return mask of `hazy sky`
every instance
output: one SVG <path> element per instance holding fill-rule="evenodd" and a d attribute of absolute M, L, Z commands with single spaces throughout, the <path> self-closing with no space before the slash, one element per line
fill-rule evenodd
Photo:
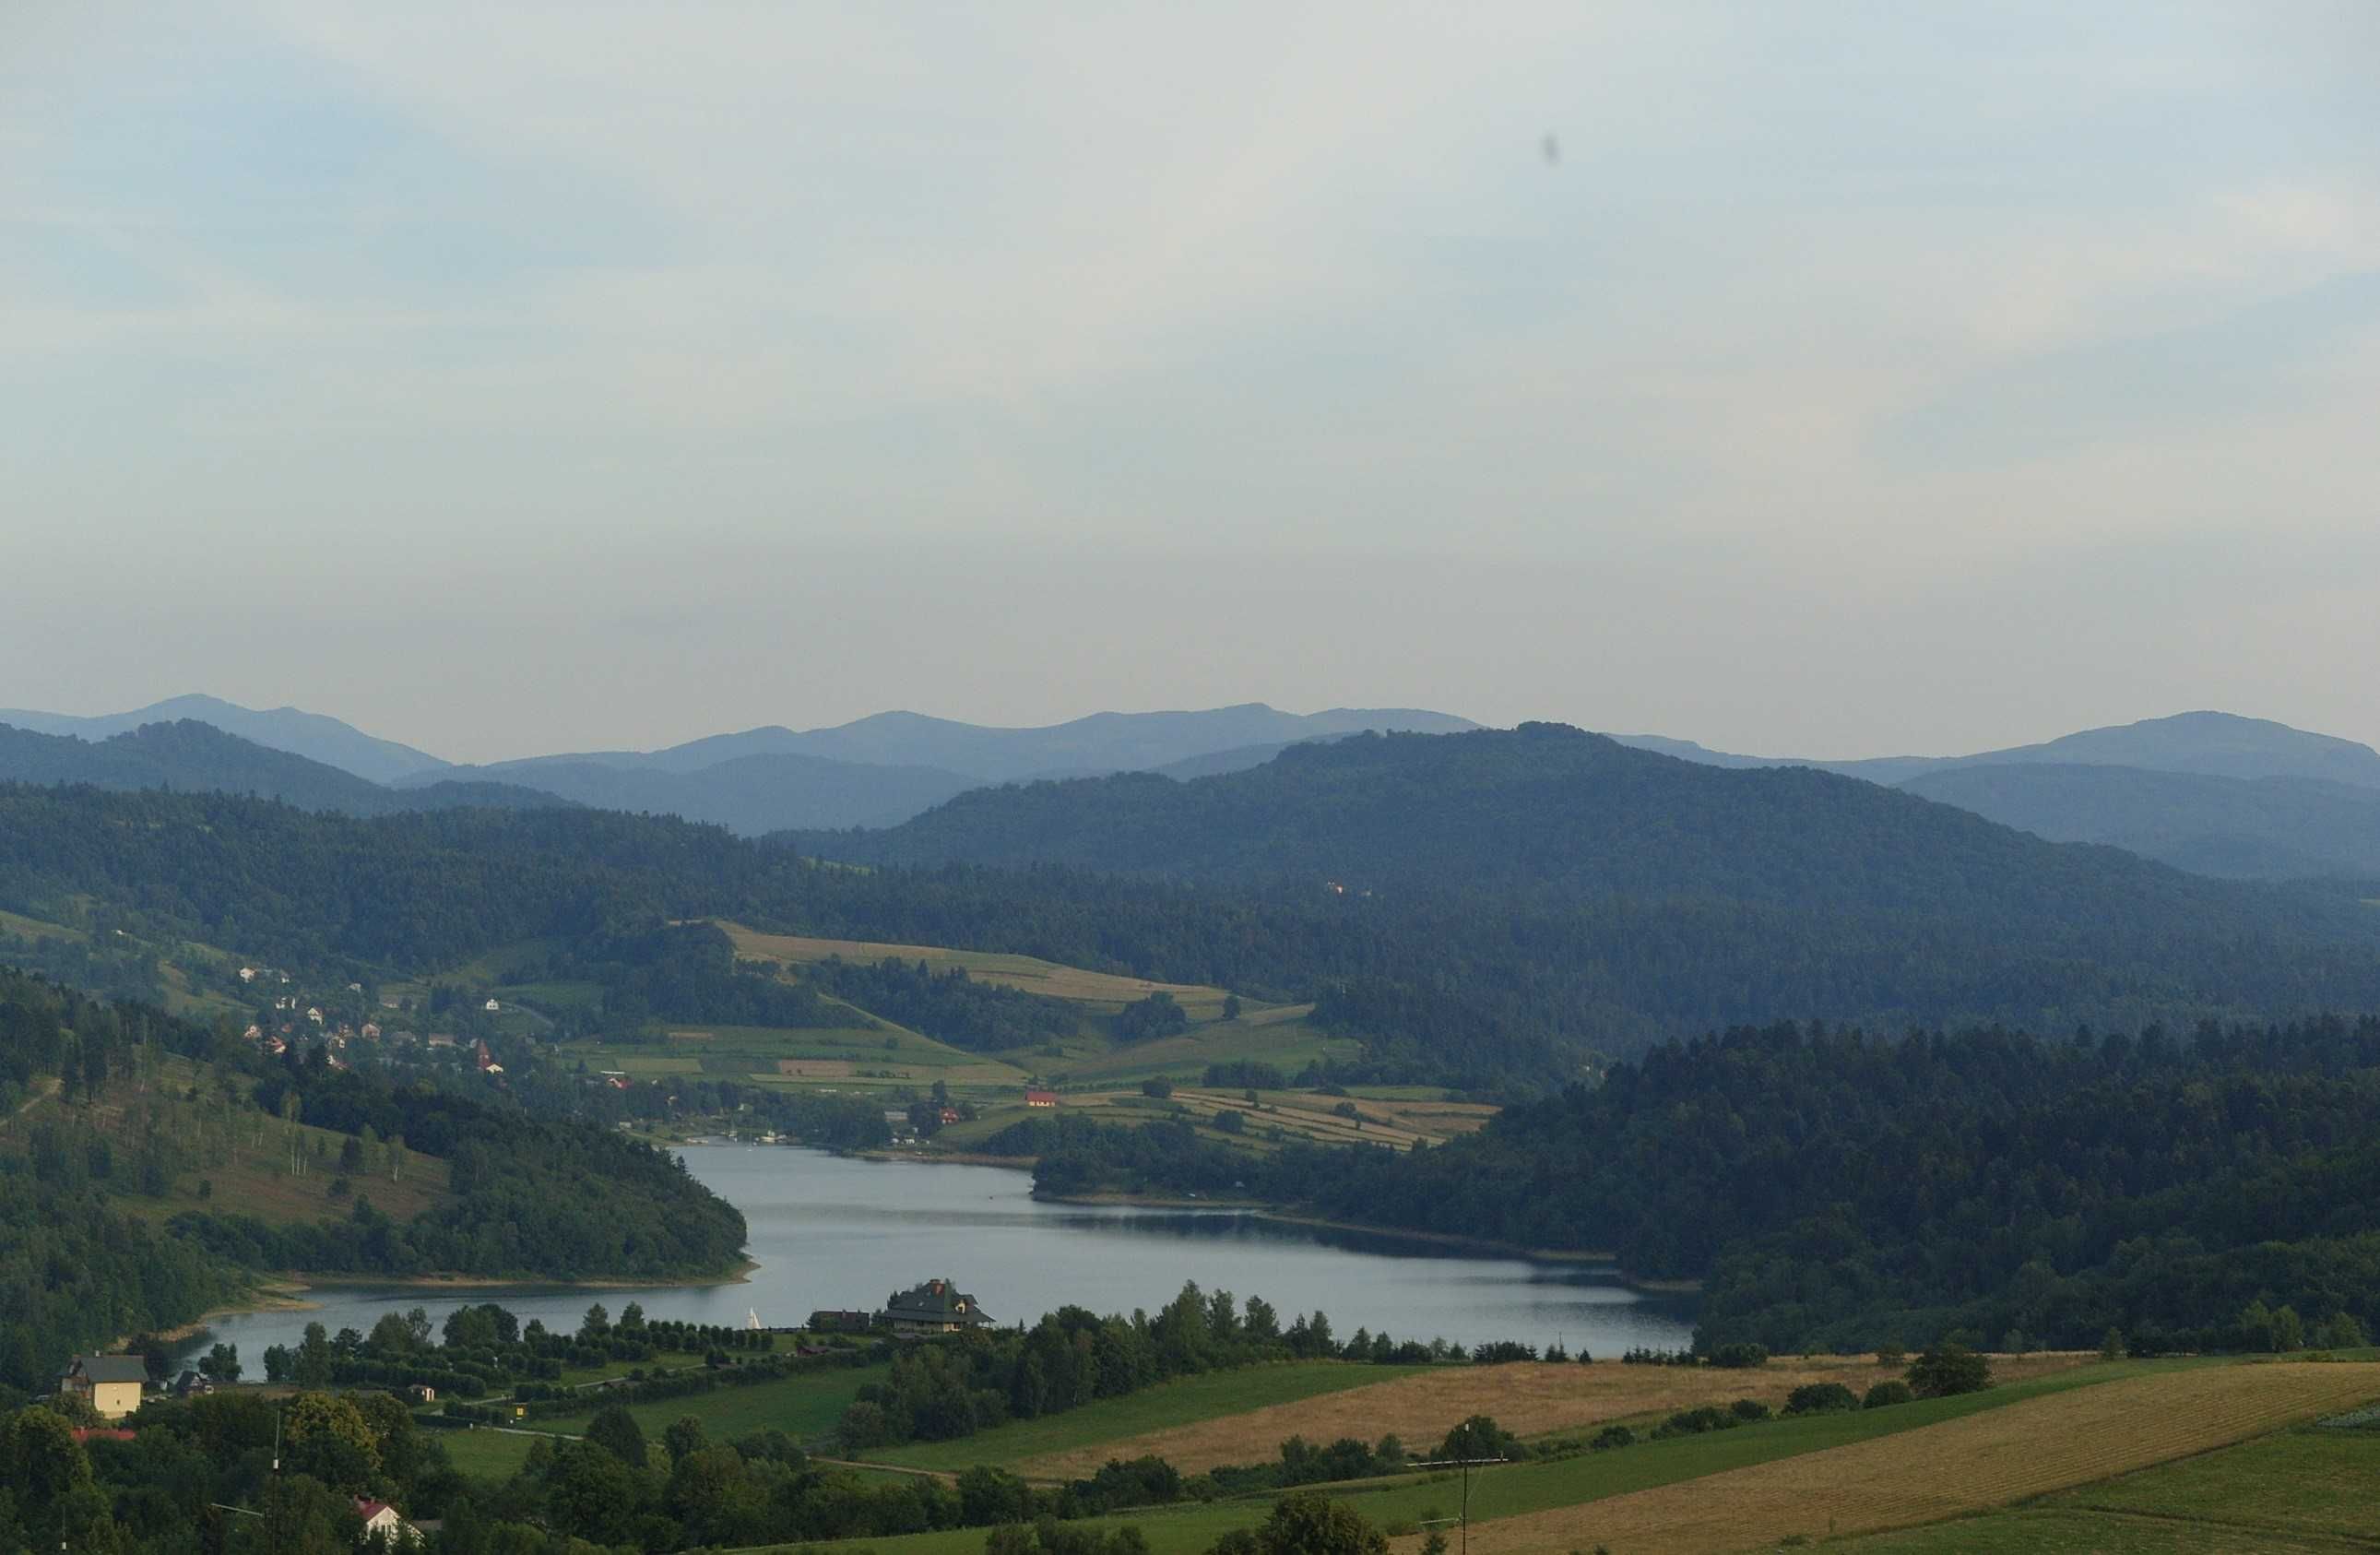
<path fill-rule="evenodd" d="M 764 723 L 816 725 L 895 706 L 987 722 L 1045 723 L 1107 707 L 1408 704 L 1825 756 L 1972 749 L 2207 705 L 2380 741 L 2380 4 L 2301 4 L 1291 6 L 229 4 L 10 0 L 0 13 L 0 704 L 111 711 L 187 690 L 321 710 L 459 759 L 667 741 Z"/>

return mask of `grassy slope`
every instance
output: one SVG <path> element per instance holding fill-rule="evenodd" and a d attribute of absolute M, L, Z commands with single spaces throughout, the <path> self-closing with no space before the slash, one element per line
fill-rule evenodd
<path fill-rule="evenodd" d="M 686 1397 L 630 1404 L 627 1409 L 650 1439 L 678 1419 L 690 1416 L 700 1420 L 712 1440 L 727 1440 L 773 1427 L 805 1442 L 829 1433 L 863 1384 L 883 1379 L 889 1368 L 879 1366 L 824 1370 L 751 1386 L 721 1388 Z M 582 1434 L 593 1410 L 523 1422 L 526 1428 L 571 1435 Z"/>
<path fill-rule="evenodd" d="M 184 1138 L 221 1125 L 226 1115 L 221 1102 L 179 1100 L 192 1082 L 196 1067 L 188 1060 L 168 1056 L 146 1091 L 128 1076 L 114 1080 L 97 1106 L 71 1109 L 77 1120 L 97 1126 L 115 1146 L 116 1170 L 109 1186 L 128 1211 L 161 1221 L 187 1209 L 248 1215 L 275 1224 L 346 1218 L 360 1194 L 395 1220 L 408 1220 L 443 1201 L 447 1193 L 448 1163 L 417 1151 L 408 1151 L 400 1179 L 392 1184 L 385 1174 L 355 1173 L 349 1196 L 334 1199 L 327 1190 L 339 1174 L 336 1162 L 346 1135 L 298 1124 L 309 1161 L 303 1175 L 288 1172 L 288 1125 L 248 1109 L 229 1116 L 234 1141 L 229 1160 L 182 1172 L 161 1197 L 136 1191 L 136 1154 L 144 1118 Z M 68 1111 L 54 1093 L 27 1106 L 16 1119 L 0 1120 L 0 1149 L 22 1148 L 27 1129 L 46 1118 L 62 1117 Z M 212 1196 L 200 1197 L 201 1182 L 212 1184 Z"/>
<path fill-rule="evenodd" d="M 1123 1440 L 1148 1432 L 1381 1381 L 1419 1369 L 1329 1361 L 1281 1363 L 1194 1377 L 1033 1421 L 1015 1422 L 958 1441 L 924 1443 L 868 1452 L 868 1459 L 907 1466 L 959 1470 L 978 1464 L 1006 1465 L 1099 1442 Z"/>

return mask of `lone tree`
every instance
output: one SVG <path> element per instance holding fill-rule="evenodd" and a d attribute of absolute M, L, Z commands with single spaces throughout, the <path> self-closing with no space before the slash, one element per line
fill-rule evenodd
<path fill-rule="evenodd" d="M 1992 1383 L 1989 1359 L 1955 1340 L 1945 1340 L 1922 1353 L 1910 1367 L 1906 1375 L 1911 1388 L 1919 1397 L 1939 1397 L 1982 1391 Z"/>
<path fill-rule="evenodd" d="M 1387 1537 L 1354 1510 L 1318 1495 L 1308 1493 L 1289 1496 L 1277 1502 L 1267 1521 L 1253 1530 L 1233 1530 L 1212 1547 L 1212 1555 L 1387 1555 Z"/>
<path fill-rule="evenodd" d="M 598 1410 L 590 1419 L 587 1428 L 587 1440 L 606 1448 L 613 1456 L 633 1466 L 643 1467 L 648 1460 L 647 1444 L 640 1427 L 624 1405 L 610 1403 Z"/>

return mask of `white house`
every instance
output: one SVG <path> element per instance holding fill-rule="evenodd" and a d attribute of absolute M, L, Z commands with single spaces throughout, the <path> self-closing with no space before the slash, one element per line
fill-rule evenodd
<path fill-rule="evenodd" d="M 494 997 L 488 998 L 483 1006 L 484 1011 L 488 1013 L 497 1013 L 501 1010 L 499 1002 Z"/>
<path fill-rule="evenodd" d="M 354 1504 L 358 1514 L 363 1519 L 365 1535 L 391 1548 L 417 1543 L 420 1536 L 411 1525 L 406 1522 L 391 1504 L 375 1500 L 357 1498 Z"/>

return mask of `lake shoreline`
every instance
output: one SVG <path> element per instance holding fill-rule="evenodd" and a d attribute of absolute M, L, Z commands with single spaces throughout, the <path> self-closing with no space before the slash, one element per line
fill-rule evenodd
<path fill-rule="evenodd" d="M 1104 1190 L 1084 1194 L 1048 1194 L 1038 1191 L 1033 1196 L 1041 1202 L 1106 1208 L 1122 1207 L 1165 1210 L 1223 1210 L 1249 1213 L 1275 1222 L 1499 1255 L 1541 1263 L 1618 1266 L 1616 1256 L 1609 1251 L 1540 1248 L 1488 1238 L 1387 1226 L 1300 1214 L 1260 1200 L 1227 1197 L 1176 1197 Z M 1705 1283 L 1697 1279 L 1645 1279 L 1620 1269 L 1621 1283 L 1633 1290 L 1658 1295 L 1700 1295 Z"/>
<path fill-rule="evenodd" d="M 747 1283 L 762 1265 L 747 1257 L 725 1274 L 690 1278 L 645 1280 L 523 1278 L 519 1279 L 455 1275 L 393 1276 L 365 1273 L 285 1271 L 257 1284 L 251 1299 L 212 1308 L 199 1318 L 154 1335 L 167 1343 L 185 1343 L 204 1334 L 218 1318 L 266 1313 L 320 1309 L 323 1303 L 309 1298 L 310 1291 L 357 1288 L 444 1294 L 486 1290 L 505 1290 L 537 1294 L 563 1291 L 617 1291 L 699 1289 Z M 115 1349 L 130 1342 L 119 1338 Z"/>

